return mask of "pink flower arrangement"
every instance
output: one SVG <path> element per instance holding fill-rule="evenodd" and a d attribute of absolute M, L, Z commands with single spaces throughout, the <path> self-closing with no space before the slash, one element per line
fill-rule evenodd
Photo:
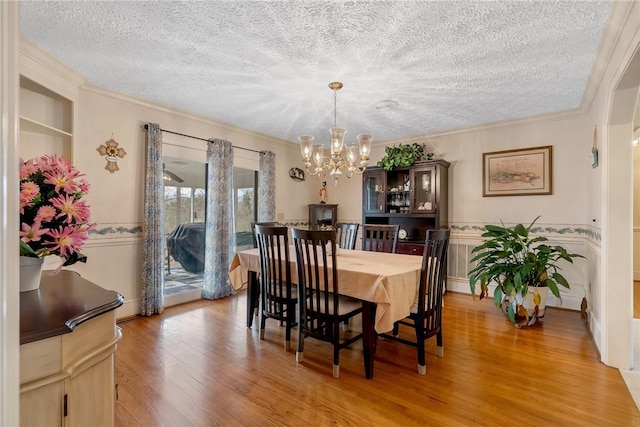
<path fill-rule="evenodd" d="M 64 261 L 60 267 L 74 264 L 79 261 L 86 262 L 86 257 L 79 252 L 88 237 L 89 231 L 95 228 L 95 223 L 90 223 L 90 212 L 89 205 L 79 199 L 89 191 L 89 184 L 77 170 L 63 158 L 56 155 L 46 155 L 20 163 L 20 255 L 43 258 L 48 255 L 59 255 Z"/>

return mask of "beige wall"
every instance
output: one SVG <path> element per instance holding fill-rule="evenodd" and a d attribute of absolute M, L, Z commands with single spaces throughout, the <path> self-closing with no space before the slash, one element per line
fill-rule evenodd
<path fill-rule="evenodd" d="M 76 121 L 73 152 L 75 165 L 85 173 L 92 187 L 87 199 L 92 208 L 92 216 L 100 233 L 93 234 L 84 251 L 89 257 L 89 264 L 72 266 L 88 279 L 124 294 L 126 303 L 118 312 L 119 317 L 137 313 L 140 295 L 141 235 L 139 228 L 143 225 L 144 153 L 144 123 L 157 122 L 165 129 L 206 138 L 229 139 L 234 145 L 257 150 L 269 149 L 276 153 L 276 211 L 281 221 L 295 223 L 307 221 L 307 203 L 318 203 L 319 177 L 308 176 L 305 182 L 295 182 L 288 177 L 289 167 L 303 167 L 297 144 L 277 140 L 88 86 L 81 85 L 76 101 Z M 538 215 L 542 215 L 539 225 L 556 230 L 583 228 L 587 220 L 584 211 L 587 190 L 583 179 L 590 164 L 590 151 L 584 151 L 582 142 L 589 137 L 584 125 L 584 116 L 566 113 L 541 118 L 490 126 L 415 139 L 432 145 L 437 156 L 451 162 L 449 173 L 449 224 L 453 226 L 457 265 L 451 285 L 454 290 L 468 292 L 466 277 L 468 252 L 479 240 L 480 228 L 485 224 L 503 221 L 507 223 L 530 222 Z M 542 145 L 553 145 L 553 195 L 544 196 L 482 198 L 482 152 Z M 357 175 L 349 179 L 341 178 L 336 188 L 332 179 L 328 179 L 328 203 L 339 203 L 338 218 L 343 221 L 361 221 L 361 177 Z M 206 143 L 165 133 L 163 141 L 171 146 L 165 151 L 195 159 L 205 159 Z M 586 263 L 582 263 L 566 273 L 574 285 L 564 296 L 563 306 L 576 309 L 585 293 Z M 118 161 L 119 171 L 112 174 L 104 169 L 105 160 L 95 149 L 112 137 L 127 151 L 127 155 Z M 583 236 L 556 234 L 554 240 L 583 253 Z M 382 155 L 386 144 L 408 143 L 414 140 L 381 142 L 374 145 L 371 164 L 375 164 Z M 550 305 L 561 305 L 552 299 Z"/>
<path fill-rule="evenodd" d="M 640 19 L 631 15 L 639 8 L 635 3 L 625 6 L 624 20 L 614 17 L 593 74 L 601 80 L 591 84 L 585 96 L 588 103 L 578 111 L 414 138 L 410 140 L 377 142 L 373 147 L 372 165 L 382 156 L 384 145 L 417 141 L 431 143 L 437 156 L 451 162 L 449 174 L 449 223 L 452 228 L 452 258 L 449 285 L 454 290 L 469 292 L 466 277 L 470 248 L 478 243 L 483 224 L 492 223 L 527 223 L 542 214 L 539 224 L 551 240 L 587 256 L 588 261 L 579 260 L 564 269 L 573 288 L 563 293 L 563 307 L 578 308 L 583 296 L 588 300 L 592 333 L 599 347 L 603 345 L 601 324 L 605 310 L 602 300 L 609 287 L 602 282 L 603 259 L 602 252 L 605 182 L 604 167 L 591 168 L 591 150 L 594 126 L 607 130 L 612 93 L 638 38 Z M 73 267 L 90 280 L 123 293 L 127 302 L 119 311 L 119 317 L 137 313 L 139 304 L 141 233 L 137 230 L 143 223 L 144 133 L 142 127 L 146 122 L 156 122 L 166 129 L 202 137 L 228 139 L 235 145 L 258 150 L 268 149 L 276 152 L 276 212 L 280 221 L 295 223 L 307 221 L 307 204 L 318 202 L 319 179 L 309 176 L 305 182 L 295 182 L 288 177 L 289 167 L 303 167 L 297 144 L 281 141 L 94 88 L 78 83 L 77 77 L 65 79 L 60 65 L 45 54 L 29 59 L 30 72 L 53 82 L 64 80 L 62 86 L 77 85 L 75 131 L 73 152 L 75 165 L 87 175 L 93 187 L 87 199 L 91 204 L 93 217 L 103 234 L 93 234 L 85 249 L 90 263 Z M 553 195 L 544 196 L 482 198 L 482 152 L 544 145 L 553 145 Z M 361 218 L 361 178 L 356 176 L 351 179 L 341 178 L 337 188 L 328 178 L 328 202 L 339 204 L 338 219 L 358 222 Z M 105 159 L 98 155 L 96 148 L 113 136 L 129 154 L 118 162 L 121 170 L 113 175 L 104 170 Z M 204 143 L 172 137 L 172 143 L 201 156 L 205 149 Z M 599 143 L 601 165 L 608 152 L 606 132 L 600 132 Z M 561 304 L 551 299 L 550 305 Z"/>
<path fill-rule="evenodd" d="M 97 229 L 101 234 L 93 234 L 84 251 L 89 258 L 89 263 L 75 267 L 83 276 L 103 286 L 121 292 L 125 298 L 125 305 L 119 310 L 118 317 L 138 313 L 140 292 L 141 234 L 139 229 L 143 224 L 143 205 L 145 150 L 143 125 L 148 122 L 159 123 L 162 128 L 199 137 L 227 139 L 236 146 L 259 150 L 270 150 L 276 152 L 276 211 L 287 221 L 307 218 L 306 204 L 315 188 L 310 180 L 298 184 L 289 178 L 288 169 L 293 166 L 301 166 L 296 145 L 177 112 L 90 87 L 80 89 L 78 104 L 78 122 L 74 139 L 74 157 L 77 167 L 84 172 L 92 187 L 86 201 L 91 204 L 93 221 L 98 223 Z M 164 133 L 162 143 L 171 145 L 164 150 L 206 162 L 206 142 Z M 104 169 L 105 159 L 97 153 L 96 148 L 112 137 L 128 152 L 126 156 L 118 161 L 119 171 L 112 174 Z M 258 154 L 236 149 L 236 155 L 254 159 L 257 166 Z"/>

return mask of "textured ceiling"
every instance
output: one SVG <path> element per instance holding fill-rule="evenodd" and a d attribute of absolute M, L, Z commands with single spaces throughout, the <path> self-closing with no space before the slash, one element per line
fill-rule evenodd
<path fill-rule="evenodd" d="M 578 108 L 591 72 L 611 7 L 611 1 L 457 1 L 258 1 L 172 2 L 81 2 L 33 1 L 21 2 L 21 30 L 24 36 L 88 79 L 94 85 L 290 141 L 305 133 L 315 135 L 318 142 L 328 142 L 328 128 L 333 125 L 333 94 L 327 83 L 338 80 L 345 86 L 337 95 L 337 126 L 348 128 L 346 140 L 353 141 L 358 133 L 369 132 L 381 141 Z"/>

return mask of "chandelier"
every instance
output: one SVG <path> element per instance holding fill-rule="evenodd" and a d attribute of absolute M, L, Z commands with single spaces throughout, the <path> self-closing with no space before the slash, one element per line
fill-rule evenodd
<path fill-rule="evenodd" d="M 337 104 L 337 91 L 343 87 L 342 82 L 331 82 L 328 86 L 334 93 L 334 126 L 329 129 L 330 135 L 330 155 L 326 157 L 324 144 L 314 142 L 314 136 L 304 135 L 299 137 L 300 149 L 307 173 L 325 178 L 327 171 L 334 180 L 337 186 L 338 179 L 344 174 L 349 178 L 354 174 L 361 174 L 365 171 L 369 158 L 373 136 L 366 133 L 357 136 L 358 143 L 350 143 L 344 144 L 345 128 L 336 128 Z M 360 162 L 356 165 L 358 154 L 360 155 Z M 312 167 L 311 158 L 315 165 Z"/>

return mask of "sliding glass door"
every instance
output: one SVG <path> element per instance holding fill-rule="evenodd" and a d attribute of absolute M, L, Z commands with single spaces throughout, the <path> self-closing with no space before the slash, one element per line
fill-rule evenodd
<path fill-rule="evenodd" d="M 257 171 L 240 168 L 234 168 L 234 218 L 236 237 L 236 250 L 242 250 L 251 248 L 253 244 L 251 234 L 251 223 L 256 222 L 257 216 Z"/>
<path fill-rule="evenodd" d="M 163 157 L 165 231 L 166 241 L 165 270 L 165 292 L 166 304 L 170 305 L 199 298 L 202 287 L 204 267 L 205 231 L 204 227 L 206 194 L 206 164 L 178 158 Z"/>
<path fill-rule="evenodd" d="M 167 306 L 200 298 L 202 286 L 205 258 L 205 233 L 204 229 L 206 198 L 206 163 L 174 157 L 164 157 L 164 193 L 165 233 L 167 250 L 165 256 L 165 301 Z M 257 170 L 234 167 L 234 219 L 237 251 L 252 247 L 251 224 L 257 220 Z"/>

